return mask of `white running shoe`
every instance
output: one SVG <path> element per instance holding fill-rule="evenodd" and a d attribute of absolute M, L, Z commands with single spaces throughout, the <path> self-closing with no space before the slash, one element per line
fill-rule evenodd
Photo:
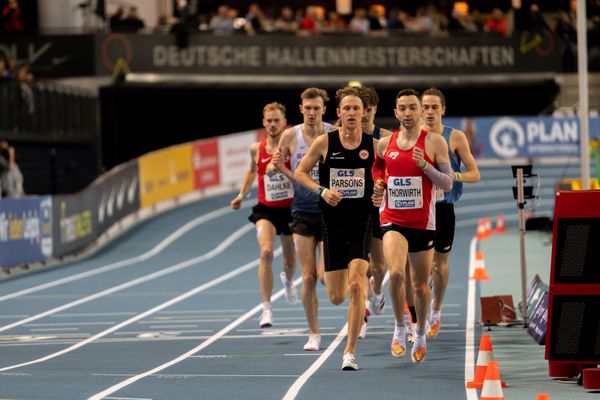
<path fill-rule="evenodd" d="M 414 343 L 414 339 L 416 335 L 417 324 L 415 323 L 410 323 L 409 321 L 408 326 L 408 335 L 407 339 L 410 343 Z"/>
<path fill-rule="evenodd" d="M 393 338 L 390 347 L 390 351 L 392 356 L 398 358 L 404 358 L 406 355 L 406 343 L 405 339 L 406 331 L 406 326 L 401 328 L 395 327 L 394 332 Z"/>
<path fill-rule="evenodd" d="M 320 346 L 321 338 L 320 334 L 312 334 L 312 332 L 309 336 L 308 340 L 304 346 L 304 350 L 307 351 L 318 351 L 320 350 Z"/>
<path fill-rule="evenodd" d="M 428 320 L 428 325 L 429 327 L 428 332 L 428 336 L 434 338 L 432 337 L 436 337 L 439 333 L 441 328 L 441 310 L 436 311 L 431 308 L 430 307 L 430 312 Z"/>
<path fill-rule="evenodd" d="M 259 326 L 261 328 L 267 328 L 272 326 L 273 317 L 272 313 L 272 309 L 268 308 L 264 308 L 260 319 Z"/>
<path fill-rule="evenodd" d="M 280 274 L 280 279 L 285 290 L 285 299 L 288 304 L 296 304 L 298 301 L 297 291 L 296 288 L 291 280 L 289 280 L 285 272 L 282 271 Z"/>
<path fill-rule="evenodd" d="M 347 353 L 343 355 L 342 370 L 349 371 L 357 371 L 358 367 L 354 354 L 351 353 Z"/>
<path fill-rule="evenodd" d="M 359 335 L 359 339 L 365 339 L 367 335 L 367 319 L 365 316 L 365 320 L 360 329 Z"/>
<path fill-rule="evenodd" d="M 374 281 L 373 277 L 371 277 L 368 283 L 368 294 L 367 296 L 369 304 L 368 308 L 372 310 L 375 315 L 380 315 L 383 311 L 385 304 L 385 299 L 383 293 L 379 295 L 376 294 L 373 289 L 373 285 Z"/>

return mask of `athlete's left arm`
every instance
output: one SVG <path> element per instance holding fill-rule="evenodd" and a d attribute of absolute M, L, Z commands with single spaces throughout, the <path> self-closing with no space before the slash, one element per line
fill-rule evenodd
<path fill-rule="evenodd" d="M 427 153 L 437 166 L 432 165 L 424 159 L 423 151 L 416 146 L 413 150 L 413 158 L 417 164 L 424 172 L 427 177 L 431 180 L 433 184 L 440 188 L 445 192 L 449 192 L 452 188 L 453 180 L 453 175 L 449 160 L 447 143 L 441 135 L 433 134 L 428 134 L 426 141 L 425 149 Z"/>
<path fill-rule="evenodd" d="M 477 164 L 471 152 L 468 140 L 464 132 L 456 129 L 452 131 L 451 141 L 455 148 L 455 153 L 460 157 L 466 168 L 466 172 L 460 172 L 460 175 L 455 175 L 457 181 L 468 183 L 477 183 L 480 179 L 480 173 L 478 169 Z"/>

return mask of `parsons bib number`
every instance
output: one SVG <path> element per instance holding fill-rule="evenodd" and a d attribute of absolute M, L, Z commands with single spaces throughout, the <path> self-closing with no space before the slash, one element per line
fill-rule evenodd
<path fill-rule="evenodd" d="M 270 176 L 264 174 L 264 181 L 265 197 L 267 201 L 279 201 L 292 198 L 294 193 L 292 183 L 286 176 L 281 173 L 277 173 Z"/>
<path fill-rule="evenodd" d="M 330 189 L 335 190 L 341 194 L 345 198 L 363 198 L 365 190 L 365 168 L 353 169 L 346 169 L 330 168 Z"/>
<path fill-rule="evenodd" d="M 389 209 L 417 209 L 423 207 L 423 194 L 422 177 L 415 176 L 411 177 L 395 177 L 391 176 L 388 178 L 387 189 L 387 204 Z"/>

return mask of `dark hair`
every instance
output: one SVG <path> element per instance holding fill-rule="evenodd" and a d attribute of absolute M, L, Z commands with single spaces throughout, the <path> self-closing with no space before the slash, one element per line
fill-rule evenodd
<path fill-rule="evenodd" d="M 378 95 L 374 88 L 370 87 L 358 87 L 359 91 L 363 93 L 367 100 L 365 104 L 366 104 L 367 107 L 372 107 L 377 106 L 380 100 Z"/>
<path fill-rule="evenodd" d="M 349 96 L 354 96 L 358 97 L 361 101 L 363 105 L 363 107 L 367 107 L 369 103 L 368 102 L 368 98 L 364 90 L 360 87 L 355 87 L 347 86 L 336 91 L 336 101 L 339 106 L 343 98 Z"/>
<path fill-rule="evenodd" d="M 409 96 L 413 95 L 417 97 L 419 100 L 420 96 L 419 93 L 417 90 L 408 88 L 410 89 L 403 89 L 399 91 L 396 97 L 396 99 L 397 99 L 403 96 Z"/>
<path fill-rule="evenodd" d="M 440 98 L 440 100 L 442 107 L 446 107 L 446 103 L 445 98 L 442 92 L 438 89 L 434 87 L 431 87 L 423 92 L 421 96 L 421 101 L 423 97 L 427 95 L 436 96 Z"/>

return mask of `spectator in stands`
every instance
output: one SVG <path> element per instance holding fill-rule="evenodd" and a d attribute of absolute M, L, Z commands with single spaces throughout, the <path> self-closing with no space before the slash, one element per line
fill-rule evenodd
<path fill-rule="evenodd" d="M 387 21 L 385 17 L 385 8 L 381 5 L 370 5 L 368 12 L 368 17 L 370 25 L 370 32 L 377 31 L 381 31 L 387 29 Z"/>
<path fill-rule="evenodd" d="M 363 34 L 369 33 L 370 29 L 370 22 L 367 16 L 367 11 L 363 8 L 355 8 L 354 15 L 350 21 L 348 27 L 349 31 L 357 33 L 365 33 Z"/>
<path fill-rule="evenodd" d="M 23 184 L 23 176 L 16 162 L 14 148 L 10 146 L 8 142 L 0 139 L 0 197 L 19 197 L 24 195 Z"/>
<path fill-rule="evenodd" d="M 234 23 L 233 19 L 229 16 L 229 7 L 226 5 L 220 5 L 217 10 L 217 14 L 212 17 L 209 24 L 209 27 L 215 35 L 224 36 L 233 34 L 234 30 Z"/>
<path fill-rule="evenodd" d="M 300 31 L 306 33 L 313 33 L 319 31 L 317 23 L 318 19 L 317 11 L 315 6 L 308 6 L 299 26 Z"/>
<path fill-rule="evenodd" d="M 528 22 L 526 26 L 527 29 L 540 34 L 543 30 L 551 31 L 551 29 L 547 23 L 539 8 L 539 6 L 535 3 L 531 3 L 529 11 L 529 17 Z"/>
<path fill-rule="evenodd" d="M 440 31 L 439 23 L 436 17 L 437 13 L 435 7 L 432 6 L 428 7 L 419 7 L 416 11 L 416 15 L 413 19 L 406 17 L 403 21 L 407 32 L 419 34 L 428 34 L 434 36 Z"/>
<path fill-rule="evenodd" d="M 263 33 L 265 32 L 264 25 L 264 14 L 260 6 L 256 3 L 250 4 L 246 18 L 247 23 L 246 24 L 245 29 L 248 35 L 253 35 Z"/>
<path fill-rule="evenodd" d="M 555 32 L 559 38 L 561 43 L 562 65 L 562 70 L 565 72 L 571 72 L 576 71 L 577 67 L 576 55 L 577 45 L 577 31 L 573 25 L 571 17 L 568 13 L 561 11 L 559 14 L 559 18 L 555 27 Z"/>
<path fill-rule="evenodd" d="M 283 6 L 278 17 L 276 19 L 274 23 L 274 30 L 279 33 L 295 33 L 298 28 L 298 23 L 294 12 L 292 8 L 288 6 Z"/>
<path fill-rule="evenodd" d="M 187 0 L 177 0 L 173 11 L 173 16 L 179 20 L 180 21 L 185 21 L 191 16 L 189 4 Z"/>
<path fill-rule="evenodd" d="M 462 15 L 457 9 L 453 9 L 450 16 L 448 20 L 448 24 L 447 28 L 451 36 L 461 36 L 467 34 L 472 34 L 477 33 L 478 29 L 471 15 L 470 14 Z"/>
<path fill-rule="evenodd" d="M 344 32 L 347 28 L 347 24 L 340 16 L 337 12 L 333 11 L 328 11 L 328 17 L 326 23 L 326 32 Z"/>
<path fill-rule="evenodd" d="M 497 35 L 505 37 L 509 36 L 508 35 L 508 24 L 506 19 L 502 11 L 498 8 L 494 8 L 491 15 L 486 19 L 485 26 L 485 31 L 493 35 Z"/>
<path fill-rule="evenodd" d="M 4 32 L 9 33 L 19 33 L 24 31 L 24 25 L 21 19 L 21 15 L 22 11 L 19 5 L 17 0 L 8 0 L 7 4 L 2 10 L 2 27 Z"/>
<path fill-rule="evenodd" d="M 145 25 L 144 21 L 139 17 L 137 7 L 130 7 L 128 15 L 124 18 L 122 22 L 122 26 L 126 31 L 133 32 L 137 32 L 142 29 L 144 29 Z"/>
<path fill-rule="evenodd" d="M 406 13 L 396 7 L 395 7 L 390 10 L 386 24 L 388 31 L 399 31 L 405 29 L 404 22 L 403 24 L 402 20 L 406 19 Z"/>
<path fill-rule="evenodd" d="M 110 16 L 109 20 L 109 24 L 111 31 L 119 31 L 122 25 L 125 13 L 125 10 L 123 6 L 119 6 L 113 15 Z"/>

